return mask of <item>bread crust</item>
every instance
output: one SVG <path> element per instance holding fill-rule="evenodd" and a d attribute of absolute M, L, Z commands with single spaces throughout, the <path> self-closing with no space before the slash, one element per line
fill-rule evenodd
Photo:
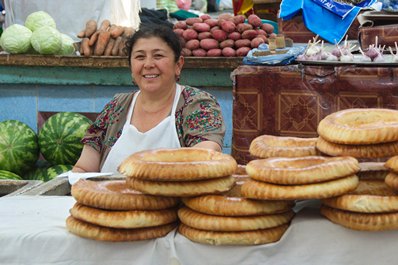
<path fill-rule="evenodd" d="M 398 192 L 398 174 L 394 172 L 390 172 L 386 177 L 385 179 L 385 183 L 391 188 Z"/>

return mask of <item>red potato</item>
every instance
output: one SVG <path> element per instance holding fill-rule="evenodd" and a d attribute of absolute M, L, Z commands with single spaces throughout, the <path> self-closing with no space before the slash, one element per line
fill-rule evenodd
<path fill-rule="evenodd" d="M 276 38 L 277 36 L 277 34 L 273 33 L 272 33 L 268 35 L 268 38 Z"/>
<path fill-rule="evenodd" d="M 198 35 L 198 33 L 193 29 L 190 28 L 185 30 L 184 31 L 182 35 L 184 39 L 188 41 L 192 39 L 197 39 Z"/>
<path fill-rule="evenodd" d="M 182 37 L 179 37 L 179 40 L 181 47 L 185 47 L 187 41 Z"/>
<path fill-rule="evenodd" d="M 208 38 L 212 38 L 212 33 L 210 32 L 200 32 L 198 35 L 198 40 L 206 39 Z"/>
<path fill-rule="evenodd" d="M 237 15 L 233 17 L 233 21 L 235 24 L 236 25 L 241 24 L 239 23 L 244 23 L 246 18 L 244 15 Z"/>
<path fill-rule="evenodd" d="M 241 35 L 242 39 L 247 39 L 251 40 L 255 38 L 255 36 L 256 38 L 258 34 L 257 34 L 256 30 L 247 30 L 241 33 L 243 34 Z"/>
<path fill-rule="evenodd" d="M 222 55 L 226 57 L 234 57 L 236 55 L 236 51 L 232 48 L 230 47 L 226 47 L 222 49 Z"/>
<path fill-rule="evenodd" d="M 264 43 L 268 43 L 268 39 L 267 36 L 263 35 L 259 35 L 255 38 L 260 38 L 264 40 Z"/>
<path fill-rule="evenodd" d="M 188 41 L 187 41 L 184 47 L 190 49 L 190 50 L 194 50 L 200 48 L 200 41 L 197 39 L 192 39 Z"/>
<path fill-rule="evenodd" d="M 219 48 L 219 44 L 217 40 L 213 39 L 202 39 L 204 40 L 200 40 L 200 47 L 206 50 L 214 49 Z"/>
<path fill-rule="evenodd" d="M 199 48 L 200 49 L 192 50 L 192 55 L 196 57 L 206 57 L 207 54 L 206 50 Z"/>
<path fill-rule="evenodd" d="M 257 37 L 251 40 L 251 48 L 258 48 L 259 45 L 265 42 L 261 37 Z"/>
<path fill-rule="evenodd" d="M 184 29 L 184 30 L 188 28 L 188 27 L 185 21 L 179 21 L 175 23 L 173 27 L 175 28 L 173 29 Z"/>
<path fill-rule="evenodd" d="M 200 18 L 198 17 L 195 17 L 191 18 L 187 18 L 185 21 L 187 25 L 191 26 L 195 23 L 201 23 L 204 21 Z"/>
<path fill-rule="evenodd" d="M 207 24 L 211 27 L 211 28 L 218 25 L 218 20 L 216 19 L 208 19 L 203 22 Z"/>
<path fill-rule="evenodd" d="M 233 15 L 230 13 L 223 13 L 219 15 L 218 18 L 220 20 L 225 19 L 223 20 L 228 20 L 232 21 L 234 16 L 235 15 Z"/>
<path fill-rule="evenodd" d="M 257 35 L 262 35 L 267 36 L 267 34 L 264 30 L 260 29 L 256 29 Z"/>
<path fill-rule="evenodd" d="M 266 23 L 265 23 L 261 25 L 261 29 L 265 31 L 268 34 L 270 34 L 274 32 L 274 26 L 270 24 Z"/>
<path fill-rule="evenodd" d="M 176 33 L 178 36 L 182 37 L 184 30 L 185 29 L 177 28 L 173 30 L 175 34 Z"/>
<path fill-rule="evenodd" d="M 201 14 L 203 15 L 199 16 L 203 21 L 210 19 L 211 19 L 211 16 L 207 14 Z"/>
<path fill-rule="evenodd" d="M 236 48 L 245 47 L 251 47 L 251 40 L 247 39 L 239 39 L 241 40 L 236 40 L 235 42 L 235 46 Z"/>
<path fill-rule="evenodd" d="M 228 39 L 230 39 L 236 41 L 236 40 L 241 39 L 241 33 L 237 32 L 233 32 L 229 34 L 228 33 L 228 37 L 227 35 Z"/>
<path fill-rule="evenodd" d="M 246 47 L 242 47 L 236 50 L 236 56 L 241 57 L 246 56 L 251 49 L 252 48 Z"/>
<path fill-rule="evenodd" d="M 192 26 L 193 29 L 198 32 L 206 32 L 210 31 L 210 26 L 208 24 L 201 22 L 203 23 L 194 23 Z"/>
<path fill-rule="evenodd" d="M 241 23 L 236 26 L 237 31 L 241 33 L 247 30 L 249 30 L 253 29 L 253 26 L 251 24 Z"/>
<path fill-rule="evenodd" d="M 217 48 L 218 49 L 211 49 L 207 51 L 207 57 L 218 57 L 222 55 L 222 50 Z"/>
<path fill-rule="evenodd" d="M 226 20 L 222 21 L 220 27 L 221 25 L 221 29 L 228 33 L 234 32 L 236 30 L 236 26 L 234 22 L 233 21 L 229 21 Z"/>
<path fill-rule="evenodd" d="M 212 33 L 212 37 L 216 40 L 221 42 L 222 41 L 227 39 L 227 33 L 225 31 L 221 30 L 214 30 L 210 33 Z"/>
<path fill-rule="evenodd" d="M 182 48 L 181 54 L 183 55 L 181 56 L 191 56 L 192 55 L 192 51 L 190 49 L 186 48 Z"/>
<path fill-rule="evenodd" d="M 248 23 L 252 25 L 255 28 L 260 27 L 262 24 L 261 18 L 254 14 L 250 14 L 252 15 L 249 15 L 248 19 Z"/>
<path fill-rule="evenodd" d="M 235 43 L 235 41 L 231 39 L 227 39 L 223 41 L 219 44 L 219 45 L 221 49 L 227 47 L 232 47 L 230 48 L 234 47 Z"/>
<path fill-rule="evenodd" d="M 215 27 L 211 27 L 210 32 L 213 32 L 215 30 L 220 30 L 222 29 L 218 26 L 213 26 Z"/>

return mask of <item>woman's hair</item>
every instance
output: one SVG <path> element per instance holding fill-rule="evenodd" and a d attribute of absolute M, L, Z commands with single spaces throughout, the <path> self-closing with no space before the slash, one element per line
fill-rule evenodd
<path fill-rule="evenodd" d="M 173 51 L 175 59 L 175 62 L 177 62 L 181 54 L 182 47 L 179 38 L 177 34 L 175 34 L 172 28 L 168 26 L 161 24 L 148 23 L 140 26 L 139 30 L 134 33 L 126 42 L 125 48 L 128 55 L 129 64 L 131 64 L 131 54 L 135 44 L 139 39 L 146 38 L 157 37 L 163 40 Z"/>

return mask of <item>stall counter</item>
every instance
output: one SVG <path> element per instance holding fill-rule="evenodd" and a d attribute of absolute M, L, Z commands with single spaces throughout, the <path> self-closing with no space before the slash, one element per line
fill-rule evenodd
<path fill-rule="evenodd" d="M 254 246 L 219 246 L 205 245 L 192 242 L 178 233 L 174 230 L 165 237 L 151 240 L 132 242 L 102 242 L 79 237 L 68 232 L 65 226 L 65 221 L 75 201 L 72 196 L 20 196 L 0 197 L 0 247 L 0 263 L 4 265 L 26 264 L 37 265 L 55 264 L 59 265 L 70 264 L 88 265 L 151 264 L 175 264 L 199 265 L 206 264 L 229 265 L 248 265 L 263 264 L 282 265 L 293 264 L 297 265 L 320 264 L 356 265 L 377 264 L 395 264 L 398 245 L 398 231 L 368 232 L 351 230 L 332 223 L 319 214 L 319 201 L 303 201 L 297 204 L 296 208 L 297 214 L 294 218 L 289 228 L 280 241 L 270 244 Z"/>

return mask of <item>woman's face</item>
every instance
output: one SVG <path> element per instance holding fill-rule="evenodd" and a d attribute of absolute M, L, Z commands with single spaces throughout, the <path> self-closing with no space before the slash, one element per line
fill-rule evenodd
<path fill-rule="evenodd" d="M 171 89 L 175 87 L 176 77 L 180 75 L 183 63 L 183 57 L 181 57 L 176 64 L 173 51 L 161 38 L 155 37 L 151 37 L 149 38 L 142 38 L 137 41 L 132 49 L 131 62 L 131 71 L 135 82 L 142 91 L 152 92 L 164 89 Z"/>

